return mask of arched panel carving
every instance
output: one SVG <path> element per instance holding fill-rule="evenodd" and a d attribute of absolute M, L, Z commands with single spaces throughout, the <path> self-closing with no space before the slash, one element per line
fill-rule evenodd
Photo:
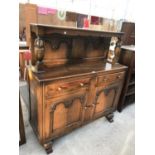
<path fill-rule="evenodd" d="M 79 118 L 81 117 L 82 107 L 84 106 L 85 100 L 85 94 L 80 96 L 75 96 L 71 98 L 69 98 L 65 100 L 58 102 L 52 104 L 50 114 L 50 121 L 51 119 L 50 126 L 50 134 L 54 132 L 54 130 L 60 129 L 62 128 L 64 129 L 69 125 L 77 121 L 81 121 L 80 120 Z M 73 110 L 77 109 L 76 110 L 76 111 Z"/>
<path fill-rule="evenodd" d="M 115 100 L 117 93 L 118 86 L 114 85 L 115 86 L 111 86 L 104 88 L 97 92 L 94 104 L 96 105 L 95 109 L 95 113 L 98 113 L 103 112 L 109 108 L 112 107 L 115 101 Z"/>
<path fill-rule="evenodd" d="M 66 120 L 67 116 L 67 110 L 64 105 L 65 104 L 59 104 L 59 106 L 58 104 L 54 113 L 53 122 L 53 130 L 61 128 L 65 126 L 67 122 L 66 123 L 67 118 Z"/>
<path fill-rule="evenodd" d="M 69 125 L 75 122 L 76 122 L 80 121 L 82 109 L 82 103 L 80 99 L 79 98 L 75 98 L 77 99 L 73 100 L 73 104 L 69 107 L 71 108 L 68 108 L 67 123 L 67 125 Z"/>

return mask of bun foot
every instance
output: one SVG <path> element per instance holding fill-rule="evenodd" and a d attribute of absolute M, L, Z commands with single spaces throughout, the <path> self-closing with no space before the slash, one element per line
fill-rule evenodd
<path fill-rule="evenodd" d="M 115 114 L 111 113 L 106 116 L 107 119 L 110 123 L 114 121 L 113 119 L 114 115 Z"/>
<path fill-rule="evenodd" d="M 46 143 L 43 145 L 45 150 L 47 154 L 49 154 L 53 152 L 52 146 L 53 142 L 51 141 L 47 143 Z"/>

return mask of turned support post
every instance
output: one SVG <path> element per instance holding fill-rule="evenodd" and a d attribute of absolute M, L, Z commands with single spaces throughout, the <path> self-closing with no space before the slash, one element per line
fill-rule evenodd
<path fill-rule="evenodd" d="M 112 37 L 111 40 L 108 54 L 107 61 L 108 62 L 112 64 L 114 64 L 118 62 L 121 49 L 121 38 L 117 37 Z"/>
<path fill-rule="evenodd" d="M 34 57 L 35 61 L 35 68 L 32 70 L 35 72 L 39 72 L 41 70 L 42 66 L 43 66 L 42 61 L 44 57 L 45 48 L 44 47 L 44 41 L 41 39 L 40 39 L 39 35 L 35 40 L 34 45 L 34 51 L 35 59 Z"/>

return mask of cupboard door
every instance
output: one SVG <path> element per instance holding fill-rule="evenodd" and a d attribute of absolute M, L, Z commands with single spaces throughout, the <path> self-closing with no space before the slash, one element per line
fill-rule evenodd
<path fill-rule="evenodd" d="M 104 113 L 105 112 L 109 110 L 110 112 L 110 110 L 114 111 L 116 107 L 117 102 L 118 104 L 118 99 L 120 94 L 121 88 L 121 84 L 119 83 L 115 83 L 117 84 L 110 85 L 106 87 L 98 88 L 98 90 L 96 94 L 96 96 L 94 104 L 95 104 L 94 115 L 95 118 L 102 116 Z"/>
<path fill-rule="evenodd" d="M 54 137 L 60 134 L 62 134 L 66 132 L 66 131 L 77 127 L 82 124 L 83 107 L 85 103 L 85 96 L 87 95 L 76 95 L 73 97 L 67 98 L 61 101 L 53 103 L 52 104 L 48 109 L 48 115 L 46 115 L 47 120 L 46 121 L 46 128 L 50 129 L 48 130 L 46 130 L 46 136 Z"/>

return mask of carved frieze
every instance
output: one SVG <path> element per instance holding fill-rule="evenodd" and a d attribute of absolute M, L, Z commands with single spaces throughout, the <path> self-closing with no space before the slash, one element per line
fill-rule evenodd
<path fill-rule="evenodd" d="M 65 107 L 65 108 L 69 108 L 73 103 L 75 99 L 80 99 L 81 104 L 84 104 L 85 99 L 85 95 L 81 95 L 83 96 L 75 96 L 71 98 L 58 102 L 54 104 L 52 104 L 51 109 L 51 111 L 55 111 L 55 110 L 57 106 L 58 105 L 63 103 Z"/>

